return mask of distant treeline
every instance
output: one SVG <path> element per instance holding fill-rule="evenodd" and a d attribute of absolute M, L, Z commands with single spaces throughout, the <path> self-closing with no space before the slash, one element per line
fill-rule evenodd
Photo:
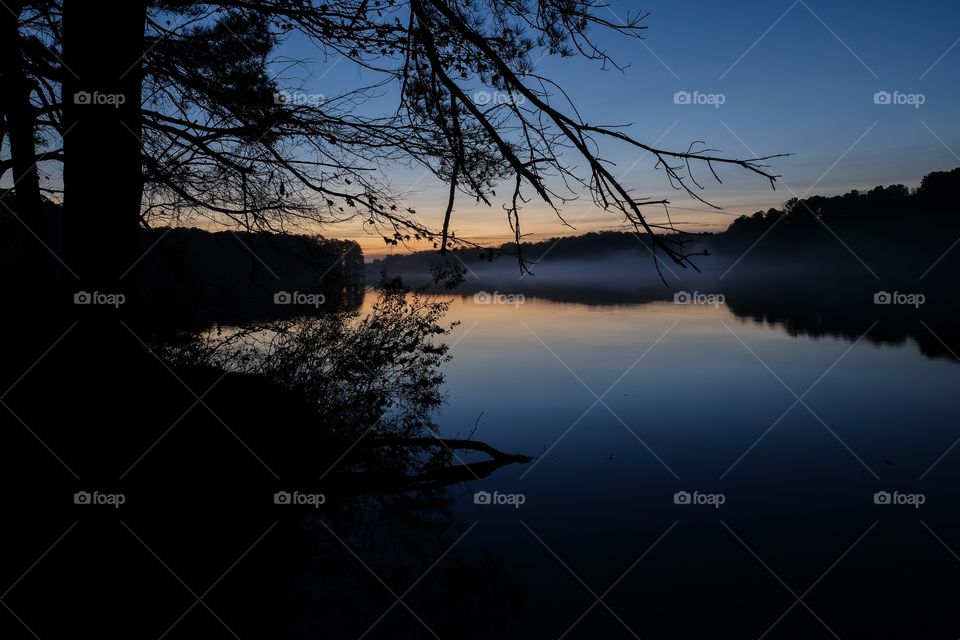
<path fill-rule="evenodd" d="M 535 263 L 544 260 L 556 261 L 567 260 L 603 260 L 620 253 L 637 251 L 650 257 L 649 249 L 651 242 L 647 236 L 636 233 L 606 231 L 602 232 L 590 232 L 582 235 L 548 239 L 520 245 L 525 260 Z M 373 260 L 368 267 L 368 276 L 372 279 L 378 278 L 381 271 L 385 271 L 389 274 L 421 272 L 427 274 L 430 266 L 439 262 L 448 262 L 456 266 L 460 262 L 453 258 L 444 261 L 436 250 L 403 254 L 396 254 Z M 488 263 L 508 267 L 516 265 L 517 243 L 506 243 L 493 248 L 479 248 L 457 249 L 456 254 L 460 261 L 472 265 Z"/>
<path fill-rule="evenodd" d="M 141 229 L 136 260 L 124 278 L 144 315 L 163 328 L 197 328 L 215 322 L 226 324 L 357 307 L 362 301 L 363 253 L 358 243 L 315 236 L 271 233 L 210 232 L 194 228 Z M 24 268 L 28 257 L 25 251 L 29 231 L 15 217 L 16 213 L 8 199 L 0 209 L 0 293 L 9 300 L 21 299 L 32 289 L 50 287 L 45 275 Z M 62 248 L 63 209 L 49 200 L 43 207 L 47 259 L 69 265 Z M 76 286 L 64 268 L 57 297 L 67 297 Z M 277 293 L 291 293 L 290 305 L 274 301 Z M 296 298 L 291 294 L 305 294 L 311 298 Z"/>
<path fill-rule="evenodd" d="M 170 316 L 191 325 L 214 321 L 239 324 L 247 321 L 357 307 L 362 301 L 363 252 L 357 242 L 302 235 L 234 232 L 209 232 L 193 228 L 144 230 L 141 240 L 141 252 L 145 255 L 138 280 L 143 283 L 144 307 L 152 310 L 154 318 Z"/>
<path fill-rule="evenodd" d="M 706 267 L 749 254 L 748 263 L 756 260 L 789 262 L 809 258 L 823 265 L 854 260 L 854 253 L 867 263 L 889 265 L 897 262 L 911 270 L 941 256 L 960 235 L 960 215 L 955 197 L 960 190 L 960 167 L 951 171 L 929 173 L 917 189 L 894 185 L 830 197 L 814 196 L 802 199 L 792 198 L 779 209 L 773 208 L 736 218 L 726 231 L 718 233 L 677 234 L 688 241 L 687 250 L 691 253 L 706 251 L 712 256 L 696 258 L 695 263 Z M 521 244 L 525 260 L 553 262 L 565 260 L 592 261 L 617 258 L 627 253 L 650 258 L 650 241 L 638 233 L 606 231 Z M 392 273 L 424 272 L 439 258 L 435 250 L 387 257 L 372 262 L 367 271 L 372 276 L 383 270 Z M 507 243 L 493 249 L 470 249 L 457 252 L 459 259 L 472 267 L 494 259 L 505 266 L 517 252 L 517 244 Z"/>
<path fill-rule="evenodd" d="M 944 233 L 960 228 L 960 217 L 956 198 L 960 187 L 960 167 L 948 172 L 934 172 L 926 175 L 917 189 L 911 189 L 903 185 L 878 186 L 868 191 L 853 190 L 843 195 L 830 197 L 816 196 L 801 199 L 792 198 L 780 209 L 773 208 L 737 218 L 724 233 L 717 235 L 722 247 L 754 242 L 766 233 L 763 245 L 766 250 L 782 250 L 784 244 L 799 245 L 822 238 L 825 227 L 844 238 L 887 240 L 896 239 L 911 244 L 915 241 L 923 242 L 932 237 L 943 237 Z"/>

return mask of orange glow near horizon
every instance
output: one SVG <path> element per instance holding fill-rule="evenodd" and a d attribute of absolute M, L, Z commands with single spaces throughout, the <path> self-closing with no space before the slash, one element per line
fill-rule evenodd
<path fill-rule="evenodd" d="M 561 212 L 569 226 L 564 225 L 554 212 L 542 203 L 532 202 L 521 211 L 521 223 L 524 242 L 535 242 L 566 236 L 574 236 L 603 231 L 633 231 L 632 226 L 625 224 L 615 213 L 603 211 L 591 202 L 582 200 L 568 203 Z M 699 203 L 683 201 L 670 205 L 670 217 L 677 229 L 695 232 L 718 232 L 724 230 L 738 216 L 781 205 L 779 194 L 763 193 L 743 194 L 726 202 L 716 201 L 724 210 L 710 210 Z M 451 226 L 457 236 L 485 246 L 495 247 L 515 240 L 499 202 L 490 208 L 461 199 L 455 208 Z M 371 232 L 356 221 L 323 225 L 305 225 L 288 231 L 303 234 L 318 234 L 330 239 L 353 240 L 359 244 L 367 261 L 391 255 L 433 250 L 432 242 L 412 241 L 406 246 L 387 245 L 381 236 Z M 446 201 L 434 192 L 420 193 L 412 203 L 419 223 L 434 229 L 441 228 Z M 666 213 L 660 206 L 645 210 L 650 223 L 668 224 Z M 222 231 L 230 228 L 211 222 L 197 222 L 191 225 L 209 231 Z"/>
<path fill-rule="evenodd" d="M 536 242 L 564 236 L 574 236 L 603 231 L 634 231 L 633 226 L 624 223 L 615 214 L 603 211 L 591 205 L 587 210 L 562 211 L 568 227 L 554 213 L 546 208 L 530 208 L 521 214 L 521 226 L 524 242 Z M 476 211 L 454 212 L 452 226 L 457 236 L 485 246 L 493 247 L 514 241 L 514 237 L 504 215 L 493 215 L 489 208 L 482 212 L 478 207 Z M 765 202 L 751 206 L 715 211 L 677 207 L 671 207 L 670 217 L 678 230 L 688 230 L 692 232 L 719 232 L 725 230 L 736 217 L 781 204 Z M 321 230 L 322 236 L 355 241 L 361 246 L 367 261 L 385 256 L 433 249 L 432 243 L 424 241 L 412 242 L 407 246 L 388 246 L 379 235 L 369 233 L 358 225 L 331 225 Z M 439 228 L 443 213 L 424 214 L 418 211 L 418 218 L 423 224 Z M 664 210 L 650 210 L 648 219 L 651 223 L 668 224 Z"/>

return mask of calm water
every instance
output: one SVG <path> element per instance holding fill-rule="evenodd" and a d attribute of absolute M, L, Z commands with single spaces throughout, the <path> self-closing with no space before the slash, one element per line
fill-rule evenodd
<path fill-rule="evenodd" d="M 664 302 L 623 306 L 592 306 L 527 299 L 523 305 L 477 304 L 472 297 L 455 298 L 449 317 L 462 323 L 451 336 L 453 361 L 446 366 L 448 402 L 437 418 L 443 436 L 467 435 L 480 417 L 475 437 L 503 450 L 537 456 L 532 464 L 507 466 L 489 478 L 450 489 L 455 532 L 432 550 L 437 558 L 462 536 L 442 563 L 488 561 L 504 567 L 506 585 L 489 606 L 477 604 L 476 616 L 505 617 L 507 637 L 691 637 L 708 631 L 728 637 L 862 637 L 901 637 L 905 628 L 922 637 L 957 637 L 960 625 L 945 606 L 960 584 L 960 523 L 957 518 L 960 447 L 950 450 L 960 435 L 960 365 L 948 358 L 926 358 L 914 342 L 880 346 L 864 340 L 791 336 L 780 327 L 738 318 L 726 306 L 680 305 Z M 475 505 L 474 493 L 521 495 L 522 505 Z M 899 500 L 923 504 L 875 504 L 879 490 Z M 674 494 L 684 491 L 708 504 L 678 504 Z"/>

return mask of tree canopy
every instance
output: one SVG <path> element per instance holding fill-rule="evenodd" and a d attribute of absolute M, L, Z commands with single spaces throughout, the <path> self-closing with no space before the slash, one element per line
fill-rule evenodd
<path fill-rule="evenodd" d="M 647 208 L 667 206 L 669 199 L 641 197 L 614 175 L 604 153 L 615 144 L 650 155 L 671 187 L 708 204 L 699 174 L 719 180 L 723 165 L 751 171 L 772 185 L 777 177 L 765 164 L 769 157 L 739 158 L 724 156 L 697 140 L 684 149 L 662 149 L 633 138 L 623 126 L 593 125 L 574 105 L 560 83 L 537 71 L 535 60 L 544 55 L 585 57 L 603 67 L 621 68 L 617 60 L 600 46 L 599 33 L 642 39 L 645 13 L 617 21 L 601 2 L 568 0 L 222 0 L 201 3 L 182 0 L 139 0 L 145 9 L 143 52 L 124 74 L 142 79 L 138 117 L 143 192 L 138 221 L 144 225 L 189 224 L 201 217 L 246 230 L 284 230 L 301 225 L 357 221 L 392 244 L 425 239 L 441 250 L 474 243 L 456 236 L 452 214 L 458 197 L 500 207 L 519 242 L 523 206 L 535 198 L 549 205 L 563 222 L 563 203 L 588 195 L 600 207 L 651 238 L 653 247 L 681 266 L 692 265 L 679 236 L 658 234 L 666 228 L 648 221 Z M 41 164 L 54 179 L 43 181 L 48 194 L 59 194 L 56 177 L 64 160 L 65 106 L 79 97 L 63 93 L 76 74 L 64 44 L 64 9 L 78 0 L 38 0 L 15 3 L 17 46 L 9 46 L 0 79 L 6 87 L 23 85 L 30 109 L 4 108 L 4 132 L 12 143 L 24 127 L 31 130 L 36 150 L 10 144 L 11 156 L 0 168 L 11 171 L 21 155 L 17 186 Z M 312 99 L 295 99 L 310 73 L 311 61 L 287 59 L 284 44 L 297 37 L 365 71 L 366 85 Z M 385 169 L 399 163 L 422 166 L 450 187 L 442 228 L 425 225 L 385 178 Z M 390 109 L 375 113 L 365 105 L 382 97 L 395 97 Z M 489 91 L 510 99 L 488 101 Z M 115 29 L 134 29 L 135 19 Z"/>

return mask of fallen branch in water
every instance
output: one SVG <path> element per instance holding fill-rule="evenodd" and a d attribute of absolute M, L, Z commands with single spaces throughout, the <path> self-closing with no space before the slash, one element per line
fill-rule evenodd
<path fill-rule="evenodd" d="M 443 447 L 451 451 L 457 449 L 483 452 L 490 456 L 491 460 L 456 465 L 415 474 L 367 472 L 338 474 L 325 489 L 329 493 L 338 493 L 344 495 L 399 492 L 414 489 L 418 490 L 433 489 L 487 477 L 500 468 L 509 464 L 530 462 L 532 457 L 520 454 L 505 453 L 484 442 L 462 439 L 424 438 L 389 438 L 370 441 L 367 446 L 372 448 L 389 447 L 424 448 Z"/>
<path fill-rule="evenodd" d="M 419 447 L 423 448 L 441 446 L 451 450 L 456 449 L 463 449 L 484 452 L 497 461 L 508 461 L 525 463 L 531 461 L 532 457 L 519 454 L 510 454 L 501 451 L 484 442 L 464 439 L 453 439 L 420 437 L 422 438 L 415 438 L 382 439 L 371 441 L 369 446 L 394 446 Z"/>

